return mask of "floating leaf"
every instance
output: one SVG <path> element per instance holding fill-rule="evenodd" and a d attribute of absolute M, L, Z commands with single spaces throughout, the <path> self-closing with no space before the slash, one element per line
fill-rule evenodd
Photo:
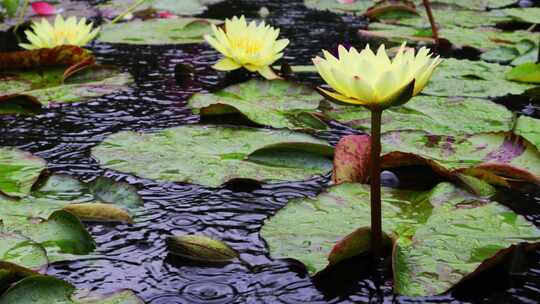
<path fill-rule="evenodd" d="M 116 92 L 125 88 L 133 81 L 132 77 L 127 73 L 122 73 L 116 68 L 101 66 L 87 66 L 87 67 L 72 74 L 66 79 L 64 79 L 64 68 L 48 68 L 42 71 L 27 70 L 0 72 L 0 104 L 4 105 L 17 101 L 17 99 L 23 97 L 33 99 L 46 106 L 50 103 L 65 103 L 82 101 L 86 99 Z"/>
<path fill-rule="evenodd" d="M 383 229 L 395 238 L 393 267 L 396 293 L 404 295 L 416 296 L 435 295 L 446 291 L 465 277 L 478 269 L 483 261 L 497 255 L 499 251 L 519 242 L 540 242 L 540 230 L 509 209 L 494 202 L 485 204 L 485 199 L 477 198 L 447 183 L 442 183 L 430 191 L 422 192 L 383 188 L 382 195 Z M 297 199 L 290 202 L 273 217 L 266 221 L 261 231 L 261 235 L 267 242 L 272 256 L 294 258 L 303 262 L 312 274 L 328 266 L 327 255 L 339 239 L 362 226 L 370 226 L 369 186 L 358 184 L 340 184 L 314 198 Z M 353 252 L 341 252 L 347 256 L 353 255 Z"/>
<path fill-rule="evenodd" d="M 328 144 L 305 134 L 282 130 L 280 131 L 245 128 L 206 126 L 182 126 L 150 133 L 122 132 L 112 135 L 92 150 L 93 156 L 106 168 L 134 174 L 144 178 L 167 181 L 195 183 L 215 187 L 233 179 L 249 179 L 261 181 L 297 180 L 328 172 L 332 168 L 331 157 L 334 150 Z"/>
<path fill-rule="evenodd" d="M 304 3 L 308 8 L 325 11 L 329 11 L 337 13 L 341 13 L 361 15 L 370 7 L 374 4 L 372 1 L 367 1 L 363 0 L 357 1 L 352 1 L 349 3 L 343 3 L 339 1 L 333 0 L 304 0 Z"/>
<path fill-rule="evenodd" d="M 516 0 L 436 0 L 434 2 L 451 6 L 456 6 L 461 7 L 467 9 L 481 10 L 481 11 L 489 9 L 499 8 L 510 5 L 516 3 Z"/>
<path fill-rule="evenodd" d="M 144 304 L 133 292 L 126 290 L 103 296 L 89 295 L 82 297 L 75 295 L 76 290 L 74 286 L 62 280 L 48 276 L 31 276 L 20 281 L 8 289 L 0 298 L 0 303 L 5 304 L 18 304 L 22 303 L 45 304 L 59 303 L 66 304 Z"/>
<path fill-rule="evenodd" d="M 213 116 L 234 113 L 240 113 L 244 115 L 250 120 L 258 124 L 281 128 L 297 129 L 308 128 L 326 128 L 326 125 L 310 114 L 318 108 L 319 104 L 323 99 L 317 92 L 308 87 L 281 80 L 266 81 L 258 80 L 251 80 L 244 83 L 233 85 L 214 93 L 197 93 L 188 102 L 194 113 L 203 116 Z M 311 115 L 311 119 L 305 118 Z"/>
<path fill-rule="evenodd" d="M 90 235 L 77 217 L 70 213 L 62 210 L 52 212 L 47 220 L 32 218 L 9 216 L 10 217 L 2 216 L 3 230 L 10 232 L 17 232 L 44 246 L 47 251 L 52 250 L 53 252 L 58 250 L 63 253 L 78 254 L 87 254 L 95 249 L 95 243 Z"/>
<path fill-rule="evenodd" d="M 12 196 L 24 196 L 30 193 L 32 186 L 46 167 L 46 162 L 42 159 L 31 154 L 20 150 L 16 148 L 4 147 L 0 147 L 0 192 Z"/>
<path fill-rule="evenodd" d="M 530 83 L 535 83 L 540 84 L 540 63 L 529 62 L 531 63 L 525 63 L 517 66 L 508 71 L 506 75 L 506 79 L 513 81 L 519 82 Z"/>
<path fill-rule="evenodd" d="M 512 68 L 507 66 L 479 61 L 460 60 L 448 58 L 450 59 L 444 59 L 435 71 L 429 85 L 423 90 L 423 94 L 440 96 L 483 97 L 492 97 L 503 96 L 509 94 L 520 94 L 534 86 L 527 84 L 522 84 L 509 81 L 504 78 L 506 73 Z"/>
<path fill-rule="evenodd" d="M 429 96 L 417 96 L 403 106 L 390 108 L 384 112 L 382 117 L 383 121 L 382 128 L 383 133 L 394 131 L 422 131 L 436 135 L 447 135 L 470 134 L 489 132 L 511 131 L 514 121 L 513 113 L 504 107 L 488 100 L 471 98 L 456 97 L 452 98 Z M 353 106 L 341 106 L 333 105 L 333 107 L 325 110 L 324 114 L 328 117 L 336 120 L 355 128 L 370 132 L 371 111 L 361 107 Z"/>
<path fill-rule="evenodd" d="M 119 221 L 131 223 L 134 222 L 128 212 L 116 206 L 111 204 L 99 203 L 81 203 L 79 204 L 70 204 L 65 206 L 63 210 L 70 212 L 78 217 L 83 220 L 96 221 Z"/>
<path fill-rule="evenodd" d="M 15 233 L 0 233 L 0 261 L 12 263 L 26 268 L 36 272 L 45 270 L 48 265 L 48 261 L 46 251 L 41 245 L 22 235 Z M 0 265 L 0 282 L 2 279 L 3 275 L 1 274 L 2 270 L 6 270 L 6 265 Z"/>
<path fill-rule="evenodd" d="M 511 8 L 502 10 L 501 12 L 513 18 L 518 21 L 535 24 L 539 24 L 540 22 L 540 8 L 538 7 L 529 7 L 527 8 Z"/>
<path fill-rule="evenodd" d="M 540 152 L 532 145 L 517 136 L 507 133 L 488 133 L 458 136 L 450 136 L 430 135 L 423 132 L 391 132 L 383 135 L 382 140 L 383 154 L 382 161 L 384 167 L 391 167 L 409 165 L 428 165 L 436 172 L 453 180 L 456 173 L 465 173 L 481 178 L 485 178 L 484 174 L 489 174 L 489 182 L 505 186 L 509 186 L 505 179 L 508 177 L 540 184 Z"/>
<path fill-rule="evenodd" d="M 514 133 L 521 136 L 527 140 L 531 143 L 536 146 L 536 148 L 540 150 L 540 120 L 531 117 L 525 116 L 520 116 L 517 120 L 515 128 Z"/>
<path fill-rule="evenodd" d="M 90 188 L 97 200 L 108 203 L 112 203 L 127 210 L 134 210 L 143 205 L 143 202 L 141 198 L 137 193 L 136 188 L 128 183 L 115 181 L 109 178 L 99 177 L 90 184 Z"/>
<path fill-rule="evenodd" d="M 335 148 L 334 159 L 334 163 L 332 181 L 336 184 L 355 182 L 363 183 L 367 182 L 369 175 L 371 148 L 371 138 L 367 135 L 347 135 L 349 136 L 342 137 Z"/>
<path fill-rule="evenodd" d="M 201 14 L 206 10 L 208 5 L 215 4 L 224 0 L 147 0 L 136 8 L 135 14 L 140 11 L 152 10 L 159 11 L 168 11 L 174 14 L 186 16 L 197 15 Z M 111 0 L 106 3 L 98 5 L 97 7 L 104 16 L 111 19 L 121 14 L 134 3 L 132 0 Z"/>
<path fill-rule="evenodd" d="M 204 41 L 203 36 L 211 32 L 210 24 L 219 24 L 221 21 L 210 19 L 182 18 L 176 18 L 174 19 L 152 19 L 144 21 L 137 21 L 113 24 L 107 24 L 102 27 L 98 40 L 102 42 L 113 43 L 138 44 L 160 45 L 161 44 L 182 44 L 199 43 Z"/>
<path fill-rule="evenodd" d="M 238 253 L 224 242 L 202 235 L 183 235 L 179 236 L 172 236 L 167 238 L 167 245 L 170 253 L 187 259 L 203 262 L 216 262 L 220 263 L 225 262 L 229 262 L 237 258 L 238 258 Z"/>
<path fill-rule="evenodd" d="M 368 227 L 363 227 L 357 229 L 337 242 L 333 247 L 328 256 L 328 261 L 329 265 L 335 265 L 347 259 L 369 252 L 371 249 L 371 229 Z M 383 232 L 383 241 L 385 249 L 392 247 L 392 238 Z"/>

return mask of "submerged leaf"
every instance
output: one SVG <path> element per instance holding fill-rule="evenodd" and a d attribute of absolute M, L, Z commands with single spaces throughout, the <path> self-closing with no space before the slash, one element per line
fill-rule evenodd
<path fill-rule="evenodd" d="M 187 259 L 203 262 L 229 262 L 237 258 L 238 258 L 238 253 L 229 246 L 221 241 L 201 235 L 184 235 L 180 236 L 172 236 L 167 239 L 167 245 L 170 253 Z"/>

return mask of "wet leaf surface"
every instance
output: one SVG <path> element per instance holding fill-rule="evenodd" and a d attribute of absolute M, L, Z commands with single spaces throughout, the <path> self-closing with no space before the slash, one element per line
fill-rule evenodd
<path fill-rule="evenodd" d="M 47 68 L 43 70 L 17 70 L 2 72 L 0 74 L 0 103 L 3 106 L 17 104 L 20 98 L 25 98 L 38 102 L 44 106 L 54 103 L 68 103 L 84 101 L 90 98 L 118 92 L 126 88 L 134 79 L 127 73 L 123 73 L 119 69 L 111 67 L 93 65 L 84 68 L 71 75 L 66 79 L 64 77 L 65 68 Z M 11 113 L 10 107 L 2 111 L 4 112 Z"/>
<path fill-rule="evenodd" d="M 6 147 L 2 147 L 0 150 L 0 192 L 10 196 L 24 196 L 29 194 L 33 184 L 35 183 L 40 175 L 46 169 L 46 164 L 44 160 L 29 153 L 20 150 L 16 148 Z"/>
<path fill-rule="evenodd" d="M 104 25 L 98 37 L 98 41 L 110 43 L 141 44 L 157 45 L 166 44 L 183 44 L 200 43 L 204 41 L 203 36 L 206 34 L 210 34 L 211 30 L 210 23 L 219 24 L 221 21 L 209 19 L 183 18 L 177 19 L 152 19 L 144 21 L 135 20 L 137 21 Z"/>
<path fill-rule="evenodd" d="M 525 63 L 517 66 L 513 68 L 507 72 L 506 77 L 509 80 L 517 82 L 536 84 L 540 84 L 540 63 L 529 62 L 531 63 Z"/>
<path fill-rule="evenodd" d="M 122 172 L 129 172 L 141 177 L 158 180 L 200 184 L 212 187 L 216 187 L 228 181 L 236 179 L 248 179 L 259 181 L 299 180 L 326 173 L 331 170 L 331 156 L 334 149 L 324 142 L 305 134 L 286 131 L 278 131 L 247 128 L 208 126 L 182 126 L 149 133 L 122 132 L 110 136 L 98 146 L 92 149 L 93 156 L 100 162 L 101 166 Z"/>
<path fill-rule="evenodd" d="M 310 113 L 317 109 L 324 98 L 314 90 L 308 87 L 281 80 L 268 81 L 256 80 L 251 80 L 247 82 L 231 86 L 214 93 L 199 93 L 190 98 L 188 102 L 193 109 L 194 114 L 210 117 L 234 113 L 240 113 L 244 115 L 251 121 L 258 124 L 277 128 L 300 129 L 327 128 L 324 124 Z"/>
<path fill-rule="evenodd" d="M 181 235 L 177 236 L 172 236 L 167 238 L 167 244 L 170 254 L 176 255 L 186 259 L 202 262 L 219 263 L 229 262 L 237 258 L 238 258 L 238 253 L 228 245 L 221 241 L 202 235 Z"/>
<path fill-rule="evenodd" d="M 224 0 L 148 0 L 135 9 L 135 13 L 151 9 L 158 11 L 167 11 L 177 15 L 181 15 L 186 16 L 202 14 L 208 7 L 206 6 L 220 2 Z M 97 7 L 104 16 L 111 19 L 123 13 L 127 8 L 131 6 L 134 2 L 130 0 L 112 0 L 97 6 Z"/>
<path fill-rule="evenodd" d="M 330 11 L 336 13 L 341 13 L 361 15 L 370 7 L 375 3 L 371 1 L 354 1 L 351 3 L 341 3 L 335 0 L 304 0 L 304 3 L 308 8 L 325 11 Z"/>
<path fill-rule="evenodd" d="M 86 294 L 82 296 L 78 293 L 74 286 L 66 282 L 56 278 L 48 276 L 31 276 L 20 281 L 5 292 L 0 298 L 0 303 L 5 304 L 25 303 L 44 304 L 143 304 L 143 302 L 130 291 L 121 291 L 108 295 L 96 295 Z"/>
<path fill-rule="evenodd" d="M 419 192 L 383 188 L 383 230 L 395 238 L 393 267 L 395 283 L 394 291 L 399 294 L 416 296 L 440 294 L 476 270 L 483 261 L 496 255 L 499 251 L 519 242 L 534 243 L 540 241 L 540 230 L 520 216 L 495 202 L 489 202 L 471 195 L 446 182 L 429 191 Z M 298 259 L 304 263 L 312 274 L 321 270 L 328 265 L 327 255 L 336 242 L 359 227 L 370 225 L 369 186 L 358 184 L 343 184 L 329 188 L 326 192 L 314 198 L 293 200 L 273 217 L 265 222 L 261 234 L 268 244 L 273 258 L 286 257 Z M 345 256 L 355 254 L 348 252 Z"/>

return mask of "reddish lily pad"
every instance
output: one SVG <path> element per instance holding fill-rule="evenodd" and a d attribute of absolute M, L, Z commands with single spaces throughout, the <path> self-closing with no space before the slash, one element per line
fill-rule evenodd
<path fill-rule="evenodd" d="M 367 135 L 350 135 L 341 138 L 335 148 L 334 159 L 334 163 L 332 181 L 337 184 L 352 182 L 364 183 L 367 182 L 369 175 L 371 148 L 371 138 Z"/>
<path fill-rule="evenodd" d="M 384 188 L 382 192 L 383 229 L 395 240 L 393 266 L 395 284 L 394 291 L 399 294 L 413 296 L 423 296 L 443 293 L 463 279 L 481 269 L 482 262 L 498 255 L 500 251 L 521 242 L 537 245 L 540 240 L 540 230 L 526 220 L 509 209 L 495 202 L 486 202 L 485 198 L 478 198 L 446 182 L 429 191 L 412 191 Z M 298 259 L 306 265 L 310 273 L 314 274 L 328 266 L 329 262 L 327 256 L 338 241 L 359 227 L 370 226 L 369 186 L 358 184 L 340 184 L 313 198 L 296 199 L 290 202 L 273 217 L 266 221 L 260 233 L 268 245 L 272 256 Z M 356 244 L 368 246 L 365 233 L 360 233 L 360 239 L 357 234 L 349 235 L 349 242 L 356 246 L 345 247 L 357 250 L 356 255 L 366 250 Z M 330 258 L 333 265 L 342 257 L 354 256 L 355 252 L 342 251 L 336 256 L 335 252 Z"/>
<path fill-rule="evenodd" d="M 71 45 L 57 46 L 59 47 L 11 52 L 6 52 L 0 53 L 0 70 L 4 71 L 12 69 L 24 69 L 45 67 L 54 66 L 70 66 L 82 63 L 89 64 L 94 63 L 95 59 L 91 52 L 80 47 Z"/>

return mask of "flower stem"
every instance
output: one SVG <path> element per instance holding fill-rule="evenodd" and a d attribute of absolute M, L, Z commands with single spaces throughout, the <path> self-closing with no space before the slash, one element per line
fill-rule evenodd
<path fill-rule="evenodd" d="M 538 50 L 537 59 L 536 63 L 539 64 L 540 64 L 540 37 L 539 35 Z"/>
<path fill-rule="evenodd" d="M 24 22 L 24 18 L 26 14 L 27 9 L 29 4 L 29 0 L 25 0 L 21 9 L 18 16 L 16 24 L 14 28 L 13 32 L 17 32 L 18 29 L 20 25 Z"/>
<path fill-rule="evenodd" d="M 139 0 L 135 2 L 123 12 L 111 21 L 110 24 L 113 24 L 124 18 L 127 15 L 132 12 L 138 7 L 146 1 L 148 0 Z"/>
<path fill-rule="evenodd" d="M 426 12 L 428 16 L 432 31 L 432 36 L 435 41 L 436 44 L 439 44 L 439 40 L 438 31 L 433 14 L 432 15 L 431 5 L 429 1 L 430 0 L 423 0 L 423 3 L 425 7 L 426 11 Z"/>
<path fill-rule="evenodd" d="M 380 142 L 381 132 L 381 125 L 382 109 L 371 109 L 371 146 L 370 179 L 371 215 L 371 246 L 374 258 L 379 259 L 382 255 L 382 223 L 381 200 L 380 166 L 381 140 Z"/>

